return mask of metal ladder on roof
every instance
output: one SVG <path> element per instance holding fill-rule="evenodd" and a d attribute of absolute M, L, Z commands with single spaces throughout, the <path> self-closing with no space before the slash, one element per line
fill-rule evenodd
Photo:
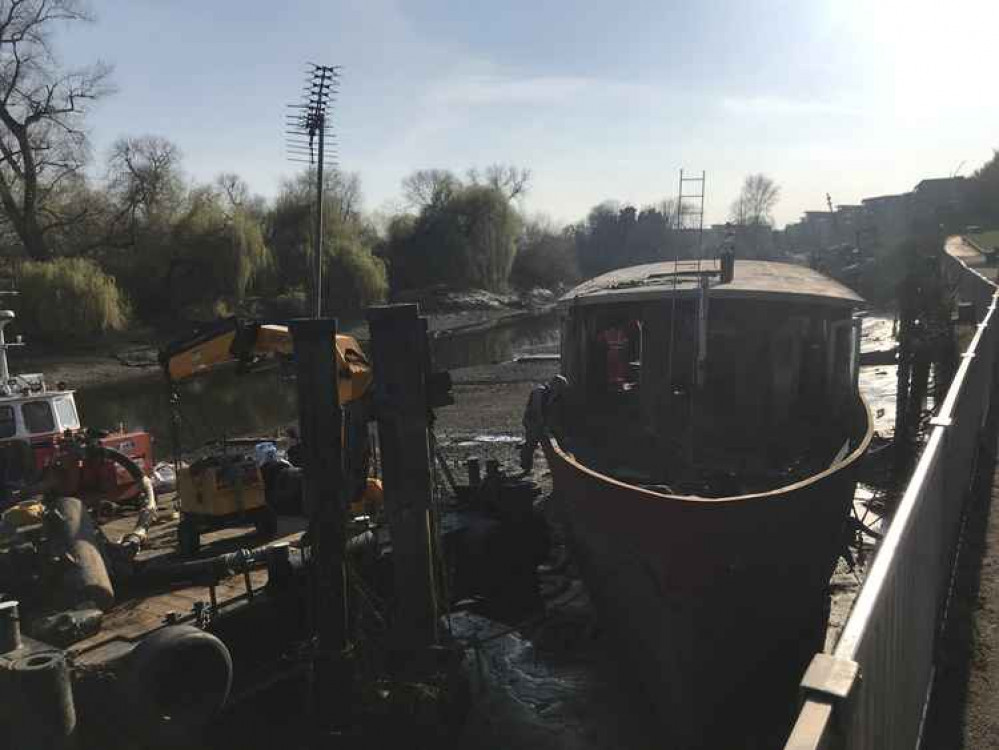
<path fill-rule="evenodd" d="M 693 253 L 698 263 L 699 272 L 703 249 L 704 210 L 706 179 L 706 174 L 703 169 L 699 177 L 686 177 L 682 168 L 679 172 L 679 181 L 676 214 L 676 228 L 682 239 L 685 232 L 697 232 L 693 247 Z"/>

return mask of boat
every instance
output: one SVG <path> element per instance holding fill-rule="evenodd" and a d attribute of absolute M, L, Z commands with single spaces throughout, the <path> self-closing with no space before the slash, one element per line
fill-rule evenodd
<path fill-rule="evenodd" d="M 15 374 L 10 371 L 6 349 L 25 345 L 20 337 L 13 341 L 6 341 L 5 328 L 17 318 L 12 310 L 0 310 L 0 451 L 4 451 L 5 484 L 29 484 L 69 450 L 83 449 L 85 442 L 91 450 L 86 459 L 100 459 L 82 461 L 73 483 L 83 491 L 92 491 L 104 498 L 115 501 L 131 500 L 146 492 L 144 478 L 152 476 L 154 461 L 151 436 L 144 430 L 121 430 L 88 434 L 81 422 L 73 391 L 61 382 L 50 388 L 42 373 Z M 95 455 L 94 448 L 101 447 L 100 455 Z"/>
<path fill-rule="evenodd" d="M 774 746 L 788 726 L 799 681 L 812 656 L 823 649 L 829 613 L 829 581 L 845 541 L 858 464 L 872 439 L 872 419 L 858 389 L 860 326 L 853 313 L 864 301 L 850 289 L 808 267 L 777 262 L 735 259 L 730 253 L 717 260 L 662 262 L 615 270 L 579 285 L 561 298 L 561 372 L 538 401 L 541 441 L 575 556 L 597 612 L 634 666 L 667 735 L 664 746 L 675 748 L 740 748 Z"/>

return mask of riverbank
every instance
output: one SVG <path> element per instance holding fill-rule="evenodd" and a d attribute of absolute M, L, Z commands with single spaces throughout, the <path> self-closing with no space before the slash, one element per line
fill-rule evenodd
<path fill-rule="evenodd" d="M 42 372 L 51 387 L 60 382 L 73 389 L 83 389 L 106 386 L 154 377 L 159 375 L 158 348 L 171 339 L 148 328 L 119 334 L 94 343 L 59 346 L 31 343 L 23 349 L 13 349 L 10 354 L 11 365 L 15 372 Z M 553 307 L 550 303 L 523 307 L 501 306 L 427 313 L 429 331 L 434 338 L 446 339 L 483 333 L 493 329 L 514 325 L 551 314 Z M 366 322 L 362 319 L 343 323 L 341 331 L 365 342 L 369 336 Z"/>

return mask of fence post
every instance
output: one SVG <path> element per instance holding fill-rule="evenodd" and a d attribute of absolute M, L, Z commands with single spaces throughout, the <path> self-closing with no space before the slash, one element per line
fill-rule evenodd
<path fill-rule="evenodd" d="M 345 499 L 343 493 L 341 427 L 342 423 L 335 358 L 336 319 L 295 319 L 290 324 L 297 367 L 297 387 L 300 433 L 303 451 L 303 499 L 309 522 L 313 560 L 312 574 L 314 626 L 317 644 L 314 660 L 313 699 L 314 720 L 320 725 L 329 720 L 336 726 L 343 718 L 350 676 L 345 658 L 348 646 L 346 589 L 344 575 Z"/>
<path fill-rule="evenodd" d="M 431 543 L 430 517 L 432 488 L 428 422 L 428 357 L 426 320 L 418 316 L 418 307 L 414 304 L 369 307 L 368 316 L 371 339 L 379 439 L 381 452 L 385 505 L 392 541 L 395 590 L 392 643 L 397 656 L 412 657 L 437 642 L 437 603 Z"/>

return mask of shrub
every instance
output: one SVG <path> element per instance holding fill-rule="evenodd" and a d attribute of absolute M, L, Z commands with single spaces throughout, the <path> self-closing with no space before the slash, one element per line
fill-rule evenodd
<path fill-rule="evenodd" d="M 50 341 L 63 341 L 82 338 L 92 338 L 125 328 L 129 319 L 129 308 L 113 277 L 109 276 L 92 260 L 81 258 L 58 258 L 51 261 L 37 262 L 29 261 L 20 265 L 18 281 L 19 294 L 18 301 L 20 326 L 26 334 Z"/>
<path fill-rule="evenodd" d="M 502 191 L 492 187 L 473 185 L 452 191 L 443 202 L 424 206 L 418 216 L 397 218 L 390 226 L 386 252 L 391 262 L 393 286 L 396 291 L 440 284 L 456 289 L 481 288 L 499 292 L 505 289 L 516 250 L 516 241 L 520 226 L 519 218 Z"/>
<path fill-rule="evenodd" d="M 580 276 L 575 254 L 575 244 L 572 236 L 566 232 L 559 232 L 546 228 L 529 226 L 522 239 L 513 263 L 510 275 L 511 284 L 519 289 L 532 289 L 538 287 L 554 289 L 577 282 Z"/>
<path fill-rule="evenodd" d="M 388 288 L 387 272 L 384 261 L 372 254 L 371 249 L 362 241 L 354 237 L 341 238 L 336 247 L 326 247 L 325 293 L 328 301 L 323 308 L 338 314 L 355 313 L 369 305 L 382 302 L 386 299 Z"/>

